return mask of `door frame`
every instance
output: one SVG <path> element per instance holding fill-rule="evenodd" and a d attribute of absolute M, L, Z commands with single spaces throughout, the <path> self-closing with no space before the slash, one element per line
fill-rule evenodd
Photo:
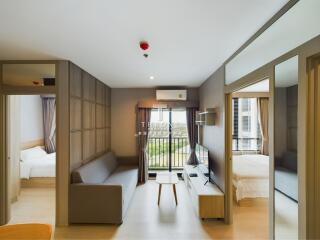
<path fill-rule="evenodd" d="M 7 117 L 8 113 L 7 102 L 8 95 L 30 95 L 55 94 L 56 98 L 56 209 L 55 220 L 57 226 L 68 226 L 68 208 L 69 186 L 69 102 L 68 98 L 69 90 L 69 61 L 41 60 L 9 60 L 7 61 L 0 61 L 0 225 L 6 224 L 10 219 L 10 206 L 11 204 L 9 192 L 9 170 L 9 162 L 7 158 Z M 34 87 L 24 86 L 6 86 L 2 84 L 2 68 L 3 64 L 55 64 L 55 74 L 56 82 L 55 86 Z"/>
<path fill-rule="evenodd" d="M 298 55 L 299 61 L 299 76 L 298 119 L 300 126 L 298 129 L 298 156 L 299 162 L 298 166 L 299 206 L 299 239 L 306 239 L 316 228 L 310 229 L 311 224 L 314 214 L 311 209 L 308 213 L 307 208 L 314 200 L 306 195 L 309 190 L 308 186 L 312 185 L 312 180 L 308 175 L 310 161 L 309 160 L 307 146 L 307 140 L 310 136 L 308 129 L 308 120 L 312 117 L 308 111 L 308 97 L 310 93 L 308 90 L 309 85 L 307 67 L 307 61 L 309 57 L 311 57 L 320 52 L 320 35 L 310 40 L 275 59 L 238 80 L 230 84 L 225 86 L 225 100 L 226 106 L 225 129 L 226 141 L 225 139 L 226 176 L 225 180 L 226 184 L 226 214 L 225 223 L 232 223 L 232 191 L 230 179 L 231 173 L 230 168 L 232 167 L 230 164 L 230 145 L 228 137 L 230 129 L 228 129 L 230 119 L 228 105 L 230 105 L 228 102 L 229 94 L 238 89 L 244 87 L 250 83 L 254 83 L 254 79 L 259 79 L 259 76 L 264 75 L 270 75 L 271 82 L 270 89 L 274 89 L 274 69 L 276 65 Z M 269 238 L 274 238 L 274 209 L 270 210 Z M 272 141 L 269 144 L 270 154 L 273 153 L 273 132 L 269 137 Z M 270 93 L 270 105 L 274 108 L 274 93 Z M 273 178 L 272 180 L 272 185 L 268 186 L 272 189 L 274 188 Z M 274 208 L 274 201 L 272 200 L 270 207 Z M 274 120 L 272 120 L 272 124 L 274 124 Z M 271 176 L 275 173 L 271 173 Z"/>

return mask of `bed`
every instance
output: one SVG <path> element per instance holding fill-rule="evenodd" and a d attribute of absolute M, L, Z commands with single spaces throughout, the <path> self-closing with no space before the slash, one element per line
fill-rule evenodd
<path fill-rule="evenodd" d="M 241 206 L 259 205 L 263 205 L 267 204 L 269 195 L 269 156 L 262 155 L 258 154 L 248 154 L 244 155 L 233 155 L 233 192 L 234 200 Z"/>
<path fill-rule="evenodd" d="M 20 160 L 20 173 L 21 183 L 22 187 L 50 187 L 55 185 L 56 159 L 56 153 L 47 154 L 45 150 L 40 146 L 35 147 L 31 148 L 21 151 Z"/>

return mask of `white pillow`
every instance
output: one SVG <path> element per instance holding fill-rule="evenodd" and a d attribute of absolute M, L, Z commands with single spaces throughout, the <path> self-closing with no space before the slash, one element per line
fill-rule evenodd
<path fill-rule="evenodd" d="M 21 151 L 20 158 L 23 161 L 33 160 L 31 159 L 42 157 L 47 155 L 46 151 L 41 148 L 43 147 L 38 146 L 33 148 L 32 148 Z"/>

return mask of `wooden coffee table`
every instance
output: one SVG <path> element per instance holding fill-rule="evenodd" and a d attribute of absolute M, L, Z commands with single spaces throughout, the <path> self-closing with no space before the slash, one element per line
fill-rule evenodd
<path fill-rule="evenodd" d="M 158 205 L 160 204 L 160 200 L 161 194 L 162 184 L 167 184 L 172 185 L 173 189 L 173 191 L 175 199 L 176 205 L 178 205 L 176 189 L 176 187 L 175 185 L 179 182 L 178 177 L 176 173 L 169 172 L 166 172 L 162 173 L 157 173 L 156 181 L 159 185 L 158 200 Z"/>

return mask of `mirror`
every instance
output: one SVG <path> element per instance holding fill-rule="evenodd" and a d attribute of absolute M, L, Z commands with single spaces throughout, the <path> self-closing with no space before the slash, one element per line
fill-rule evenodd
<path fill-rule="evenodd" d="M 275 212 L 274 216 L 275 230 L 275 239 L 298 239 L 298 172 L 297 143 L 298 117 L 297 119 L 298 105 L 298 55 L 275 66 L 275 87 L 274 98 L 275 102 L 274 115 L 274 143 L 275 169 L 274 178 L 275 187 L 274 192 Z"/>
<path fill-rule="evenodd" d="M 3 64 L 3 84 L 11 86 L 33 86 L 37 87 L 48 86 L 55 86 L 55 64 Z"/>
<path fill-rule="evenodd" d="M 299 1 L 250 44 L 226 65 L 226 84 L 228 85 L 264 65 L 315 37 L 319 35 L 320 29 L 320 13 L 319 15 L 320 4 L 320 0 L 308 0 L 304 1 Z"/>

